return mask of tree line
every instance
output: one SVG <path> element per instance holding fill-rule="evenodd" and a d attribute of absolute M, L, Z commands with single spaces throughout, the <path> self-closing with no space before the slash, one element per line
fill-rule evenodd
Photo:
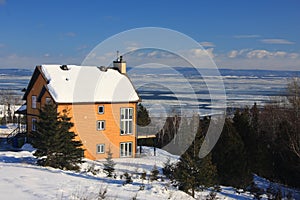
<path fill-rule="evenodd" d="M 222 132 L 218 141 L 212 151 L 204 158 L 200 159 L 198 154 L 210 123 L 216 123 L 208 117 L 201 119 L 199 117 L 187 118 L 175 116 L 169 117 L 166 121 L 164 127 L 157 135 L 159 147 L 163 147 L 170 142 L 175 142 L 179 148 L 183 140 L 188 139 L 183 137 L 179 138 L 175 135 L 183 128 L 188 138 L 191 132 L 197 123 L 197 132 L 190 146 L 180 157 L 179 162 L 171 164 L 166 162 L 164 170 L 165 174 L 181 189 L 194 195 L 194 190 L 203 187 L 208 187 L 220 184 L 227 185 L 239 188 L 249 188 L 253 181 L 253 173 L 266 178 L 272 181 L 299 188 L 300 172 L 300 120 L 299 116 L 300 108 L 300 79 L 295 77 L 288 85 L 288 95 L 281 99 L 259 107 L 256 103 L 251 107 L 247 107 L 233 110 L 226 118 Z"/>

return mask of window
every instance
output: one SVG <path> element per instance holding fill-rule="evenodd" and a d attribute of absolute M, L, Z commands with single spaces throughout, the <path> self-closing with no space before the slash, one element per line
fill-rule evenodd
<path fill-rule="evenodd" d="M 120 157 L 131 157 L 132 155 L 132 142 L 127 142 L 123 143 L 120 143 Z"/>
<path fill-rule="evenodd" d="M 133 108 L 121 108 L 120 124 L 121 134 L 121 135 L 128 134 L 132 134 L 133 132 Z"/>
<path fill-rule="evenodd" d="M 51 99 L 50 97 L 46 97 L 45 102 L 47 103 L 45 104 L 50 104 L 52 100 Z"/>
<path fill-rule="evenodd" d="M 97 148 L 96 153 L 99 154 L 104 154 L 105 152 L 105 144 L 97 144 Z"/>
<path fill-rule="evenodd" d="M 32 118 L 32 131 L 36 131 L 36 123 L 37 119 L 36 118 Z"/>
<path fill-rule="evenodd" d="M 101 121 L 97 121 L 97 130 L 105 130 L 105 121 L 103 120 L 99 120 Z"/>
<path fill-rule="evenodd" d="M 104 114 L 104 106 L 102 105 L 100 106 L 98 106 L 98 114 Z"/>
<path fill-rule="evenodd" d="M 32 108 L 36 108 L 37 97 L 36 96 L 32 96 Z"/>

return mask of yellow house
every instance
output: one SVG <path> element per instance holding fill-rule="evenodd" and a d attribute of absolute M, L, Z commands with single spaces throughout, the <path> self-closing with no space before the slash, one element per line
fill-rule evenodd
<path fill-rule="evenodd" d="M 27 106 L 27 130 L 29 134 L 36 129 L 35 123 L 38 119 L 39 111 L 45 104 L 51 101 L 56 103 L 58 112 L 67 109 L 72 122 L 74 123 L 73 131 L 77 134 L 77 138 L 82 141 L 85 152 L 85 157 L 93 160 L 107 157 L 106 153 L 110 147 L 114 157 L 134 157 L 136 152 L 136 128 L 137 104 L 140 99 L 130 80 L 126 75 L 126 64 L 121 57 L 114 61 L 114 68 L 90 66 L 62 65 L 42 65 L 36 67 L 24 96 Z"/>

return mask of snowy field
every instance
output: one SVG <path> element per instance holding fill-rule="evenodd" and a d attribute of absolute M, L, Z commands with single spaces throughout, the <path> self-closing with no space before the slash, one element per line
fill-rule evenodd
<path fill-rule="evenodd" d="M 20 199 L 26 200 L 41 199 L 98 199 L 101 193 L 105 199 L 193 199 L 192 197 L 178 190 L 170 185 L 169 180 L 160 179 L 157 181 L 141 180 L 140 175 L 145 170 L 148 175 L 155 164 L 160 170 L 166 160 L 170 158 L 172 162 L 176 162 L 178 157 L 161 150 L 157 150 L 157 156 L 153 156 L 153 150 L 145 147 L 145 153 L 141 158 L 115 159 L 116 165 L 116 178 L 107 178 L 103 170 L 103 160 L 95 162 L 88 160 L 83 164 L 80 172 L 65 171 L 46 167 L 40 167 L 35 164 L 36 161 L 32 154 L 34 150 L 25 144 L 23 151 L 17 152 L 0 151 L 0 199 L 7 199 L 11 200 Z M 217 194 L 218 199 L 253 199 L 252 195 L 248 193 L 237 193 L 235 189 L 230 187 L 221 187 L 222 191 Z M 133 183 L 123 185 L 125 180 L 119 176 L 127 172 L 132 176 Z M 198 199 L 205 199 L 210 192 L 209 190 L 196 193 Z M 260 179 L 259 183 L 262 188 L 267 187 L 268 181 Z M 95 169 L 96 173 L 92 173 L 89 168 Z"/>
<path fill-rule="evenodd" d="M 94 162 L 89 160 L 82 164 L 82 168 L 80 172 L 65 171 L 46 167 L 40 167 L 35 164 L 36 161 L 32 154 L 33 150 L 29 145 L 25 145 L 23 151 L 17 152 L 0 151 L 0 199 L 12 200 L 57 199 L 71 199 L 75 200 L 88 199 L 101 199 L 99 194 L 103 194 L 104 199 L 193 199 L 192 197 L 183 192 L 178 190 L 170 185 L 169 180 L 159 179 L 156 181 L 142 180 L 139 175 L 145 170 L 148 176 L 155 165 L 159 168 L 161 177 L 161 168 L 164 162 L 169 158 L 175 163 L 178 157 L 161 150 L 157 149 L 157 155 L 153 157 L 153 149 L 144 147 L 145 154 L 139 158 L 115 159 L 116 164 L 116 178 L 107 178 L 102 169 L 104 160 Z M 242 193 L 238 194 L 234 188 L 228 187 L 221 187 L 222 191 L 217 194 L 218 199 L 253 199 L 252 195 L 248 193 Z M 124 177 L 119 177 L 127 171 L 132 177 L 133 182 L 129 184 L 124 184 Z M 205 199 L 210 192 L 211 191 L 196 192 L 197 199 Z M 259 183 L 261 188 L 268 187 L 268 181 L 260 178 Z M 92 173 L 89 168 L 95 169 L 96 173 Z"/>

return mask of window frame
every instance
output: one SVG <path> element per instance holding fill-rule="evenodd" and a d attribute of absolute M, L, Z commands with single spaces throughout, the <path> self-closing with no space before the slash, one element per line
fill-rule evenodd
<path fill-rule="evenodd" d="M 106 124 L 105 120 L 97 120 L 96 127 L 98 131 L 101 131 L 105 130 L 106 126 Z M 99 123 L 101 123 L 101 126 L 99 126 Z"/>
<path fill-rule="evenodd" d="M 50 104 L 52 101 L 53 100 L 49 97 L 47 97 L 46 96 L 45 101 L 46 104 Z"/>
<path fill-rule="evenodd" d="M 105 154 L 105 144 L 101 143 L 103 144 L 97 144 L 96 147 L 96 153 L 99 154 Z M 104 151 L 101 151 L 102 149 Z M 100 151 L 98 151 L 99 149 Z"/>
<path fill-rule="evenodd" d="M 120 157 L 124 158 L 127 157 L 133 157 L 133 142 L 121 142 L 120 145 Z"/>
<path fill-rule="evenodd" d="M 36 95 L 32 95 L 31 98 L 31 108 L 36 109 L 37 107 L 37 96 Z"/>
<path fill-rule="evenodd" d="M 32 131 L 36 131 L 37 130 L 36 127 L 37 118 L 32 118 L 31 122 L 32 124 L 31 125 L 31 129 Z"/>
<path fill-rule="evenodd" d="M 98 114 L 104 114 L 105 110 L 104 105 L 98 105 L 98 110 Z M 101 113 L 99 109 L 102 108 L 102 112 Z"/>
<path fill-rule="evenodd" d="M 125 107 L 120 109 L 120 135 L 129 135 L 134 133 L 134 128 L 133 130 L 134 124 L 133 126 L 134 113 L 134 109 L 131 107 Z"/>

